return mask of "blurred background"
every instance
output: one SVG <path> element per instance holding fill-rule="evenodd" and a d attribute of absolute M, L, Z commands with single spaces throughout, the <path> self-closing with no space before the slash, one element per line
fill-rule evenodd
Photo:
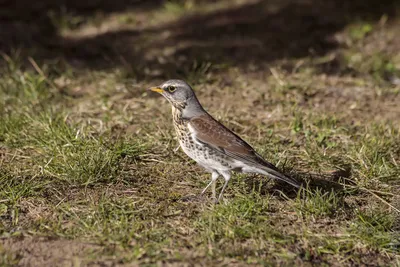
<path fill-rule="evenodd" d="M 201 0 L 116 0 L 112 1 L 100 0 L 77 1 L 73 0 L 45 0 L 34 3 L 23 0 L 0 0 L 0 51 L 9 55 L 16 54 L 23 59 L 29 56 L 39 62 L 63 62 L 77 68 L 100 69 L 123 68 L 128 76 L 135 78 L 154 77 L 165 78 L 178 75 L 184 75 L 192 68 L 206 70 L 208 64 L 222 68 L 226 65 L 234 65 L 240 68 L 258 67 L 276 60 L 295 59 L 306 57 L 328 56 L 317 70 L 324 72 L 383 72 L 384 79 L 398 79 L 386 76 L 398 69 L 398 62 L 391 62 L 389 58 L 399 50 L 399 38 L 393 35 L 399 31 L 397 18 L 399 7 L 399 0 L 376 0 L 364 1 L 328 0 L 324 1 L 312 0 L 235 0 L 231 1 Z M 362 50 L 366 49 L 366 55 L 354 55 L 361 51 L 339 53 L 338 48 L 357 47 Z M 393 27 L 388 37 L 382 30 L 373 37 L 368 36 L 376 30 Z M 369 44 L 367 48 L 362 44 Z"/>

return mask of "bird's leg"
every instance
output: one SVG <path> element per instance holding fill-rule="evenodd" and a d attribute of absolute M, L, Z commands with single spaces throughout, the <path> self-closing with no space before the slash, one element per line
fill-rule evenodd
<path fill-rule="evenodd" d="M 211 187 L 212 191 L 212 198 L 215 202 L 217 200 L 216 195 L 216 182 L 213 182 Z"/>
<path fill-rule="evenodd" d="M 223 172 L 221 173 L 225 180 L 225 182 L 221 191 L 219 195 L 217 203 L 218 202 L 221 200 L 221 199 L 223 195 L 225 189 L 231 177 L 231 176 L 230 172 Z"/>
<path fill-rule="evenodd" d="M 174 153 L 175 153 L 179 150 L 180 146 L 180 144 L 174 149 Z"/>
<path fill-rule="evenodd" d="M 213 196 L 215 199 L 215 182 L 219 176 L 219 174 L 218 173 L 213 171 L 212 174 L 212 178 L 209 184 L 205 187 L 201 193 L 202 196 L 208 188 L 212 185 Z"/>

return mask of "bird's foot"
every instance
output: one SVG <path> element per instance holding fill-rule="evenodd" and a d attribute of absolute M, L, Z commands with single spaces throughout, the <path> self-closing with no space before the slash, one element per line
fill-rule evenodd
<path fill-rule="evenodd" d="M 218 204 L 219 203 L 219 199 L 215 197 L 212 197 L 212 200 L 214 204 Z"/>

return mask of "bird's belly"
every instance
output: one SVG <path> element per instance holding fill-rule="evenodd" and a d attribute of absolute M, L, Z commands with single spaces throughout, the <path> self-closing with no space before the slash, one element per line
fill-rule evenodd
<path fill-rule="evenodd" d="M 232 160 L 227 157 L 219 152 L 206 146 L 197 143 L 189 137 L 190 138 L 184 139 L 180 139 L 180 145 L 182 149 L 188 156 L 194 160 L 199 164 L 207 169 L 224 171 L 232 169 Z"/>

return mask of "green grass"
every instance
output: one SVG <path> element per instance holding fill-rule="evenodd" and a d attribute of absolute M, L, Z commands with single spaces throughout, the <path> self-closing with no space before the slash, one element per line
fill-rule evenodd
<path fill-rule="evenodd" d="M 357 219 L 352 226 L 353 228 L 351 232 L 355 233 L 359 239 L 367 242 L 370 246 L 380 248 L 389 251 L 398 251 L 399 242 L 398 238 L 395 240 L 395 233 L 391 231 L 393 222 L 393 217 L 388 215 L 387 213 L 383 213 L 378 209 L 373 209 L 362 211 L 357 212 Z"/>
<path fill-rule="evenodd" d="M 6 249 L 1 246 L 0 247 L 0 265 L 3 266 L 14 266 L 19 263 L 20 259 L 18 255 L 17 254 L 8 252 Z"/>
<path fill-rule="evenodd" d="M 334 58 L 343 56 L 337 73 L 325 73 L 319 68 L 332 58 L 326 55 L 273 61 L 269 66 L 235 66 L 230 62 L 216 62 L 195 57 L 179 68 L 176 74 L 190 82 L 207 110 L 250 143 L 268 160 L 303 182 L 304 188 L 296 192 L 287 186 L 256 175 L 235 174 L 230 182 L 223 202 L 215 206 L 208 193 L 202 197 L 198 196 L 211 177 L 180 151 L 174 151 L 177 145 L 171 122 L 170 108 L 165 100 L 143 90 L 160 82 L 147 73 L 136 75 L 132 70 L 141 71 L 134 61 L 116 69 L 106 71 L 77 68 L 62 61 L 38 63 L 19 54 L 3 56 L 0 86 L 0 266 L 40 262 L 26 252 L 49 260 L 42 264 L 53 265 L 60 259 L 73 263 L 154 265 L 158 264 L 249 265 L 367 265 L 396 266 L 399 262 L 400 245 L 396 199 L 400 174 L 400 133 L 398 85 L 391 84 L 387 77 L 398 72 L 398 57 L 391 51 L 365 50 L 364 44 L 375 45 L 376 36 L 389 29 L 370 23 L 356 22 L 341 32 L 353 45 L 338 48 Z M 153 13 L 161 15 L 151 25 L 163 20 L 163 14 L 167 21 L 192 14 L 206 13 L 216 7 L 211 4 L 201 9 L 191 1 L 168 1 Z M 67 24 L 62 17 L 56 26 L 71 31 L 91 23 L 77 19 Z M 119 17 L 118 23 L 132 26 L 142 23 L 140 17 L 130 20 Z M 349 173 L 340 177 L 331 174 L 339 169 Z M 142 38 L 150 41 L 156 37 L 148 34 Z M 44 243 L 48 255 L 39 250 Z M 175 73 L 173 69 L 167 69 L 166 74 Z M 218 181 L 218 191 L 222 186 L 222 181 Z"/>
<path fill-rule="evenodd" d="M 300 191 L 296 200 L 296 204 L 299 217 L 304 217 L 306 218 L 312 216 L 312 220 L 319 217 L 333 217 L 341 212 L 342 212 L 341 201 L 341 197 L 336 193 L 333 190 L 329 192 L 329 191 L 324 192 L 318 188 L 314 191 L 309 189 Z"/>

